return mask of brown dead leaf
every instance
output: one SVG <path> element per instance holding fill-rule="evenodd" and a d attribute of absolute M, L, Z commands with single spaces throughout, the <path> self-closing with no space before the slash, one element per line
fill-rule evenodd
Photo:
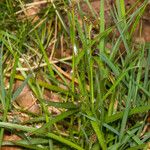
<path fill-rule="evenodd" d="M 23 82 L 24 81 L 16 80 L 15 84 L 14 85 L 14 90 L 12 91 L 15 91 L 20 87 Z M 28 85 L 26 85 L 23 89 L 20 94 L 21 95 L 29 91 L 30 91 L 30 89 Z"/>
<path fill-rule="evenodd" d="M 4 141 L 15 141 L 15 142 L 19 140 L 20 140 L 22 139 L 18 136 L 14 134 L 12 135 L 5 134 L 3 140 Z M 2 146 L 1 150 L 20 150 L 22 149 L 16 146 Z"/>
<path fill-rule="evenodd" d="M 36 101 L 34 96 L 33 96 L 32 92 L 29 87 L 28 85 L 25 85 L 23 89 L 19 95 L 16 99 L 15 101 L 20 107 L 24 108 L 28 108 L 32 106 L 35 102 Z M 14 87 L 14 91 L 16 91 L 19 87 L 20 89 L 20 87 L 23 82 L 24 81 L 21 81 L 17 80 Z"/>
<path fill-rule="evenodd" d="M 20 140 L 22 139 L 18 136 L 14 134 L 10 135 L 9 134 L 5 134 L 3 140 L 6 141 L 15 141 Z"/>
<path fill-rule="evenodd" d="M 15 101 L 16 101 L 17 104 L 21 107 L 25 109 L 27 109 L 34 105 L 36 101 L 35 97 L 33 96 L 32 91 L 28 91 L 28 92 L 22 94 L 17 97 Z"/>
<path fill-rule="evenodd" d="M 33 93 L 29 87 L 30 86 L 26 85 L 25 86 L 19 95 L 15 100 L 15 101 L 18 105 L 20 107 L 24 109 L 29 111 L 30 112 L 37 114 L 41 112 L 39 105 L 38 106 L 36 100 L 37 102 L 37 100 L 33 94 Z M 21 81 L 17 80 L 14 87 L 14 91 L 18 89 L 23 82 L 24 81 Z"/>
<path fill-rule="evenodd" d="M 40 105 L 35 103 L 35 104 L 28 109 L 29 112 L 39 115 L 37 114 L 41 114 L 41 109 Z"/>

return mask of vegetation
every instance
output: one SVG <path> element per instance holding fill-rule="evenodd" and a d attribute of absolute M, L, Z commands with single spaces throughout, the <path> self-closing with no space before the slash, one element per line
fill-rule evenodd
<path fill-rule="evenodd" d="M 87 150 L 118 150 L 131 150 L 148 149 L 148 144 L 150 137 L 149 126 L 150 94 L 150 82 L 149 78 L 150 64 L 150 42 L 141 40 L 142 30 L 141 20 L 149 4 L 148 0 L 142 2 L 136 1 L 131 7 L 127 9 L 124 0 L 116 0 L 109 9 L 109 15 L 112 19 L 110 23 L 106 23 L 109 19 L 106 14 L 106 1 L 100 0 L 100 12 L 96 12 L 92 6 L 90 1 L 86 0 L 81 3 L 74 1 L 67 0 L 41 1 L 2 0 L 0 3 L 0 109 L 0 145 L 3 149 L 11 147 L 17 148 L 28 149 L 44 150 L 48 149 L 53 150 L 61 149 L 66 150 L 70 149 Z M 88 15 L 82 10 L 85 5 L 91 15 Z"/>

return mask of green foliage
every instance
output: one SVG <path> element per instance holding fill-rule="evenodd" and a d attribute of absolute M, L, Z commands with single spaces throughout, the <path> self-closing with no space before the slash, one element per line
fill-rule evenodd
<path fill-rule="evenodd" d="M 114 22 L 113 26 L 106 28 L 105 19 L 105 15 L 104 0 L 100 0 L 100 13 L 97 17 L 88 0 L 85 1 L 95 19 L 99 17 L 98 30 L 93 36 L 93 31 L 95 27 L 92 22 L 87 22 L 84 17 L 80 4 L 69 0 L 65 0 L 49 2 L 37 13 L 40 18 L 36 21 L 28 18 L 20 19 L 18 14 L 20 10 L 23 14 L 24 9 L 32 3 L 28 1 L 19 1 L 3 0 L 0 4 L 0 86 L 0 146 L 5 145 L 13 146 L 15 145 L 27 149 L 59 149 L 95 150 L 100 149 L 107 150 L 143 149 L 150 138 L 150 134 L 146 132 L 141 136 L 143 129 L 147 125 L 146 118 L 150 109 L 150 82 L 149 78 L 150 60 L 150 47 L 149 43 L 133 43 L 132 36 L 149 1 L 144 1 L 131 15 L 126 9 L 124 0 L 116 0 L 116 7 L 111 8 L 111 13 Z M 28 84 L 42 110 L 38 116 L 27 111 L 15 108 L 13 102 L 27 84 Z M 27 121 L 20 122 L 18 121 L 14 122 L 9 120 L 9 114 L 16 111 L 27 113 L 31 119 Z M 52 60 L 60 47 L 63 38 L 65 49 L 71 49 L 72 53 L 71 57 Z M 44 97 L 44 91 L 45 89 L 58 94 L 64 100 L 60 102 L 47 101 Z M 5 131 L 17 134 L 22 139 L 18 141 L 2 141 Z M 55 62 L 69 66 L 72 70 L 70 75 L 64 73 L 61 67 L 58 69 Z M 61 109 L 60 114 L 54 115 L 49 112 L 48 108 L 49 106 Z M 23 80 L 22 84 L 14 93 L 13 87 L 15 80 Z M 112 38 L 110 34 L 115 34 L 115 30 L 119 31 L 119 36 Z M 124 46 L 124 55 L 120 54 L 121 44 Z M 4 84 L 9 78 L 8 87 Z M 110 48 L 106 47 L 108 43 L 112 43 Z M 42 75 L 42 79 L 38 79 L 38 75 Z M 50 55 L 48 52 L 49 46 L 51 50 Z M 65 89 L 58 85 L 65 85 Z"/>

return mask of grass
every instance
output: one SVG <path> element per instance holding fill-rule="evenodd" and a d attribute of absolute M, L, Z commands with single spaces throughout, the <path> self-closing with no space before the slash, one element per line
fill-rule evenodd
<path fill-rule="evenodd" d="M 119 149 L 124 150 L 148 149 L 147 144 L 150 138 L 149 132 L 144 130 L 148 125 L 147 119 L 150 108 L 150 83 L 149 79 L 150 53 L 150 44 L 147 42 L 135 43 L 133 37 L 137 27 L 148 3 L 148 0 L 144 1 L 135 11 L 134 7 L 138 4 L 138 0 L 129 12 L 126 10 L 124 0 L 116 1 L 116 6 L 112 7 L 110 13 L 113 19 L 113 25 L 106 27 L 104 0 L 101 1 L 98 24 L 96 27 L 83 13 L 79 3 L 67 0 L 49 2 L 41 1 L 46 6 L 40 6 L 39 2 L 35 3 L 27 1 L 18 1 L 4 0 L 0 2 L 0 102 L 0 147 L 5 146 L 18 146 L 24 149 L 51 149 L 49 150 L 57 149 L 100 150 L 115 150 Z M 14 102 L 27 84 L 28 84 L 40 107 L 41 113 L 37 115 L 28 110 L 15 105 Z M 27 9 L 36 5 L 39 6 L 37 13 L 39 18 L 36 21 L 35 16 L 29 18 Z M 45 98 L 45 90 L 58 95 L 62 99 L 56 102 L 52 99 L 50 101 Z M 8 133 L 11 135 L 15 134 L 20 138 L 17 140 L 4 140 L 3 138 Z M 15 113 L 24 114 L 31 118 L 28 120 L 20 120 Z M 24 81 L 15 92 L 13 87 L 17 80 Z M 88 0 L 86 0 L 87 5 L 92 13 L 93 17 L 98 19 Z M 52 106 L 61 112 L 58 114 L 53 114 L 48 110 Z M 108 43 L 112 45 L 109 49 L 107 46 Z M 117 37 L 115 30 L 120 34 Z M 121 49 L 123 49 L 124 53 L 120 53 Z M 12 113 L 13 119 L 9 119 Z M 97 31 L 93 34 L 94 29 Z"/>

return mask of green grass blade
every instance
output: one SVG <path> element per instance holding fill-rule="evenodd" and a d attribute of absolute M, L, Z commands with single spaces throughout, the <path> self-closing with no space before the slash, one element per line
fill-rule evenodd
<path fill-rule="evenodd" d="M 130 110 L 129 115 L 130 116 L 135 114 L 147 112 L 149 109 L 150 111 L 150 105 L 146 105 L 146 106 L 137 107 Z M 123 114 L 123 112 L 120 112 L 113 115 L 109 116 L 108 115 L 105 119 L 105 122 L 108 123 L 114 122 L 115 121 L 121 118 L 122 118 Z"/>
<path fill-rule="evenodd" d="M 16 124 L 8 123 L 4 122 L 0 122 L 0 127 L 4 127 L 10 129 L 15 129 L 27 132 L 32 132 L 32 133 L 36 131 L 37 129 L 33 127 L 24 126 Z M 84 149 L 70 141 L 60 136 L 56 135 L 52 133 L 45 133 L 45 136 L 49 138 L 51 138 L 62 143 L 67 145 L 78 150 L 84 150 Z"/>
<path fill-rule="evenodd" d="M 100 34 L 104 32 L 105 30 L 105 24 L 104 11 L 104 0 L 101 0 L 100 3 Z M 105 46 L 105 39 L 101 39 L 99 45 L 100 52 L 104 52 Z"/>
<path fill-rule="evenodd" d="M 130 107 L 132 95 L 133 94 L 132 85 L 131 78 L 129 84 L 128 96 L 126 102 L 126 106 L 124 110 L 122 119 L 120 132 L 119 141 L 121 142 L 124 135 L 125 129 L 127 122 L 128 117 L 130 109 L 131 105 Z"/>

